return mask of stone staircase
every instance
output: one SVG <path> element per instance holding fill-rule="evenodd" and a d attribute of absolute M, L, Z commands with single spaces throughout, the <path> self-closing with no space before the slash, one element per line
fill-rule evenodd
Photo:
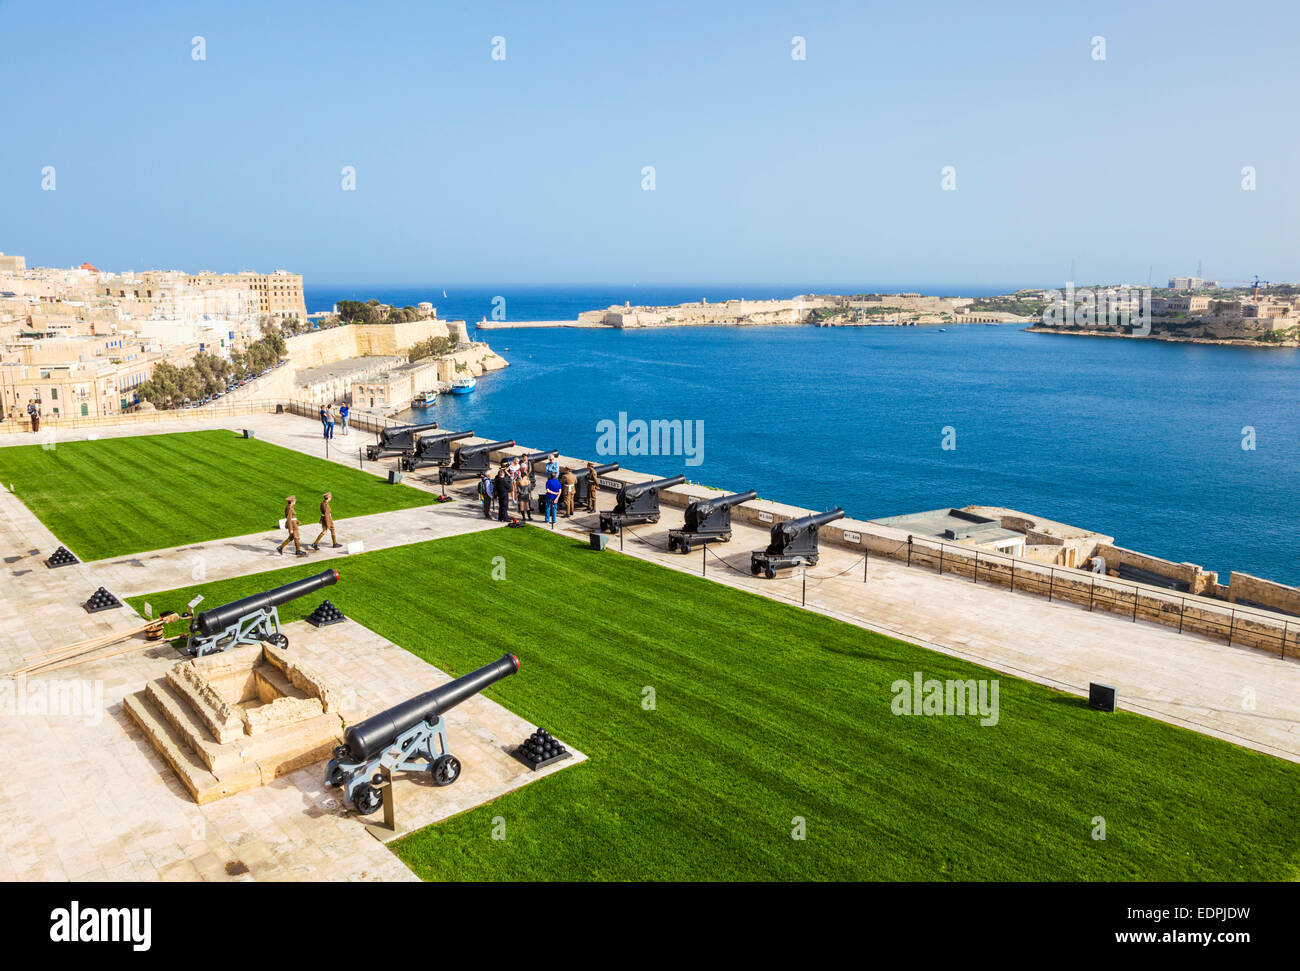
<path fill-rule="evenodd" d="M 291 660 L 283 649 L 265 642 L 178 664 L 140 691 L 125 697 L 124 708 L 175 772 L 197 803 L 203 804 L 251 788 L 261 786 L 286 773 L 328 758 L 334 747 L 341 743 L 342 724 L 333 695 L 313 674 Z"/>

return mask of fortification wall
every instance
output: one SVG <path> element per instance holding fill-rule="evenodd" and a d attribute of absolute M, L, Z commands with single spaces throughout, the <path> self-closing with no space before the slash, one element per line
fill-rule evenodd
<path fill-rule="evenodd" d="M 448 322 L 435 319 L 391 324 L 351 324 L 297 335 L 286 340 L 288 361 L 295 370 L 315 367 L 352 357 L 377 356 L 403 356 L 413 344 L 431 337 L 449 337 Z"/>

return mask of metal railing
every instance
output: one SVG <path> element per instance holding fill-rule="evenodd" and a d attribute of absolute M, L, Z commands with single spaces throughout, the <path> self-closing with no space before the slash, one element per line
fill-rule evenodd
<path fill-rule="evenodd" d="M 1300 618 L 1293 620 L 1282 614 L 1215 601 L 1208 598 L 1073 568 L 1042 564 L 1005 554 L 909 536 L 906 544 L 906 565 L 931 567 L 937 572 L 1008 587 L 1011 592 L 1027 592 L 1046 596 L 1049 601 L 1061 600 L 1128 616 L 1134 623 L 1141 618 L 1175 628 L 1181 633 L 1192 632 L 1224 637 L 1229 646 L 1235 642 L 1277 651 L 1285 659 L 1289 646 L 1295 656 L 1300 645 Z"/>

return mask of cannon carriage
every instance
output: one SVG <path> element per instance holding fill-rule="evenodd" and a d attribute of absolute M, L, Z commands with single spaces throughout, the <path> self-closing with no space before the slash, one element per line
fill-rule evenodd
<path fill-rule="evenodd" d="M 618 533 L 623 526 L 658 523 L 660 516 L 659 493 L 663 489 L 683 483 L 686 477 L 679 475 L 673 477 L 623 485 L 618 492 L 614 509 L 600 514 L 600 531 L 610 533 Z"/>
<path fill-rule="evenodd" d="M 519 669 L 519 661 L 515 655 L 507 654 L 496 661 L 440 687 L 416 696 L 353 726 L 346 733 L 345 744 L 337 747 L 326 767 L 325 784 L 332 788 L 343 788 L 345 799 L 362 815 L 373 813 L 382 805 L 380 769 L 426 772 L 436 786 L 453 784 L 461 775 L 462 763 L 449 751 L 443 714 Z"/>
<path fill-rule="evenodd" d="M 376 443 L 365 446 L 367 460 L 374 461 L 386 454 L 395 453 L 408 453 L 414 449 L 416 437 L 425 432 L 437 429 L 439 424 L 435 421 L 430 423 L 393 426 L 379 430 Z"/>
<path fill-rule="evenodd" d="M 793 568 L 800 565 L 815 566 L 819 559 L 818 532 L 820 527 L 843 517 L 845 513 L 841 508 L 785 521 L 771 526 L 769 546 L 764 550 L 751 552 L 751 573 L 756 576 L 763 574 L 769 579 L 774 578 L 777 570 Z"/>
<path fill-rule="evenodd" d="M 405 471 L 413 471 L 423 464 L 435 464 L 441 467 L 446 467 L 454 462 L 454 453 L 452 443 L 472 437 L 475 433 L 471 430 L 462 432 L 445 431 L 418 436 L 412 449 L 402 454 L 399 460 L 400 468 Z"/>
<path fill-rule="evenodd" d="M 288 647 L 288 639 L 280 630 L 278 607 L 338 581 L 339 572 L 330 568 L 314 576 L 305 578 L 217 607 L 195 614 L 190 623 L 190 631 L 185 650 L 196 658 L 246 644 L 256 644 L 265 640 L 283 647 Z"/>
<path fill-rule="evenodd" d="M 516 444 L 514 440 L 481 443 L 475 445 L 463 446 L 457 450 L 451 465 L 440 469 L 439 480 L 442 485 L 448 485 L 460 479 L 480 476 L 491 469 L 491 453 L 512 447 Z"/>
<path fill-rule="evenodd" d="M 683 528 L 669 530 L 669 549 L 689 553 L 693 546 L 713 542 L 728 542 L 732 538 L 731 527 L 731 511 L 734 506 L 756 498 L 757 492 L 751 490 L 741 493 L 731 494 L 709 499 L 698 500 L 686 506 Z"/>

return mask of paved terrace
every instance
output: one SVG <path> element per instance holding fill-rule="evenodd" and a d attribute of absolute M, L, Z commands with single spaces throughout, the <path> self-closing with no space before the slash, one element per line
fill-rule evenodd
<path fill-rule="evenodd" d="M 104 718 L 0 714 L 0 743 L 6 751 L 31 753 L 32 762 L 0 792 L 0 879 L 234 879 L 396 880 L 414 877 L 321 787 L 319 766 L 291 774 L 268 786 L 200 807 L 191 802 L 176 778 L 121 709 L 121 698 L 176 663 L 175 651 L 159 647 L 54 673 L 31 683 L 71 678 L 103 685 Z M 1300 762 L 1300 663 L 1150 623 L 974 583 L 873 556 L 865 583 L 861 555 L 823 544 L 821 560 L 807 578 L 807 609 L 1067 691 L 1084 694 L 1089 680 L 1115 684 L 1121 707 Z M 127 624 L 127 610 L 87 616 L 78 604 L 100 584 L 122 595 L 188 584 L 198 561 L 209 579 L 259 572 L 296 561 L 271 552 L 275 531 L 48 571 L 41 562 L 57 542 L 13 496 L 0 491 L 0 545 L 9 575 L 0 593 L 0 666 L 13 669 L 24 656 Z M 435 668 L 351 622 L 291 639 L 328 681 L 356 689 L 344 708 L 351 722 L 446 680 Z M 533 776 L 510 762 L 501 747 L 524 736 L 532 727 L 483 697 L 453 712 L 452 736 L 474 767 L 455 787 L 455 800 L 413 797 L 409 813 L 421 825 L 504 792 Z M 749 576 L 748 551 L 767 545 L 767 530 L 736 522 L 733 542 L 685 556 L 666 551 L 666 531 L 680 523 L 680 511 L 666 505 L 661 523 L 625 531 L 624 553 L 697 574 L 706 562 L 709 580 L 796 603 L 804 596 L 799 575 L 769 580 Z M 362 539 L 370 550 L 490 527 L 471 501 L 338 521 L 341 541 Z M 324 457 L 318 422 L 291 416 L 259 415 L 171 424 L 166 431 L 250 427 L 262 439 Z M 350 464 L 370 435 L 337 438 L 330 459 Z M 580 539 L 597 526 L 594 513 L 560 521 L 559 531 Z M 100 438 L 157 433 L 157 426 L 97 429 Z M 420 471 L 406 482 L 436 492 L 436 473 Z M 312 558 L 334 562 L 346 555 L 323 550 Z M 468 481 L 454 490 L 464 499 L 473 493 Z M 601 491 L 601 508 L 612 506 L 612 493 Z M 379 475 L 391 461 L 365 465 Z"/>

